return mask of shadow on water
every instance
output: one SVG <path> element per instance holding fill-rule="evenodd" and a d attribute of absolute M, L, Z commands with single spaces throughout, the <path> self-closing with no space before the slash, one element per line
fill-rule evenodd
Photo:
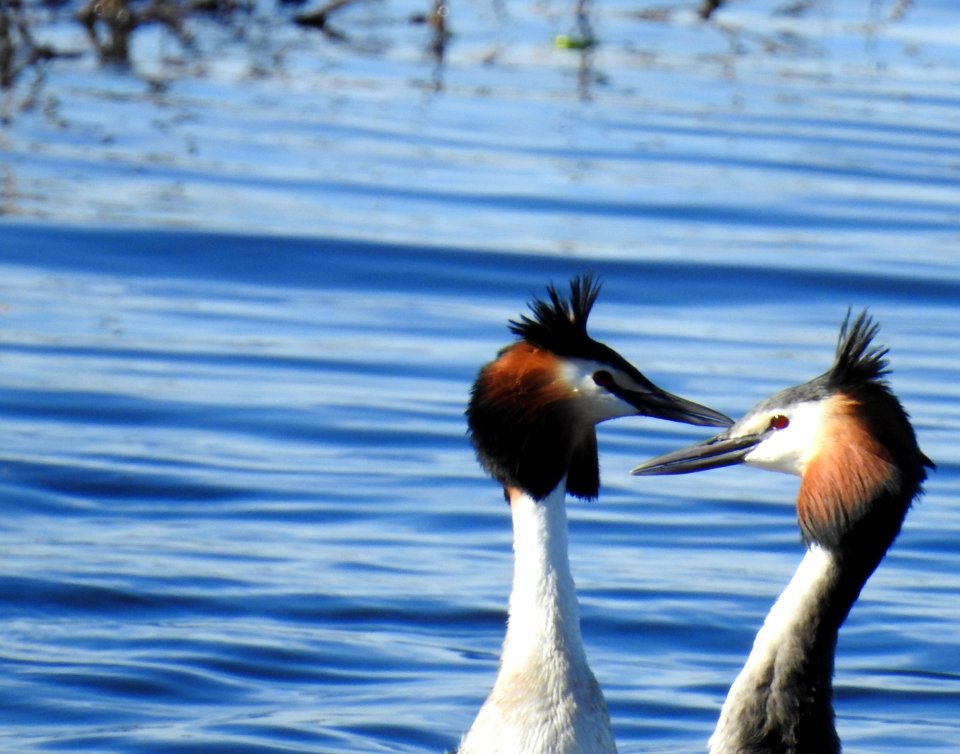
<path fill-rule="evenodd" d="M 95 230 L 23 226 L 5 243 L 4 260 L 9 265 L 36 266 L 72 274 L 141 275 L 148 260 L 152 277 L 243 284 L 251 281 L 270 286 L 349 290 L 371 294 L 398 291 L 482 296 L 485 288 L 514 291 L 521 300 L 545 280 L 563 279 L 578 267 L 576 261 L 513 250 L 502 252 L 322 238 L 286 238 L 280 248 L 271 237 L 182 231 Z M 915 279 L 906 273 L 896 276 L 851 268 L 826 269 L 786 263 L 776 268 L 766 260 L 710 263 L 701 260 L 593 259 L 587 265 L 605 280 L 606 291 L 630 298 L 629 281 L 643 278 L 647 303 L 675 301 L 675 291 L 682 288 L 689 299 L 736 303 L 780 300 L 782 290 L 818 292 L 822 297 L 835 293 L 841 301 L 846 293 L 856 288 L 876 302 L 917 290 L 932 304 L 950 305 L 960 299 L 960 288 L 955 277 L 932 278 L 917 267 Z"/>

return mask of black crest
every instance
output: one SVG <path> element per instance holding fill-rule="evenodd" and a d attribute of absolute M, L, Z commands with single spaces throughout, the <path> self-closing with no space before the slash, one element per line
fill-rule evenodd
<path fill-rule="evenodd" d="M 880 327 L 864 309 L 851 324 L 849 309 L 840 331 L 834 364 L 826 375 L 829 385 L 836 389 L 856 387 L 868 382 L 881 383 L 889 371 L 886 356 L 889 350 L 885 347 L 873 345 L 872 342 Z"/>
<path fill-rule="evenodd" d="M 575 276 L 570 283 L 570 296 L 565 300 L 552 284 L 547 287 L 549 301 L 537 298 L 529 304 L 533 317 L 521 315 L 519 319 L 510 321 L 510 331 L 527 341 L 561 355 L 586 355 L 596 350 L 596 344 L 587 333 L 587 320 L 599 293 L 601 285 L 591 275 Z"/>

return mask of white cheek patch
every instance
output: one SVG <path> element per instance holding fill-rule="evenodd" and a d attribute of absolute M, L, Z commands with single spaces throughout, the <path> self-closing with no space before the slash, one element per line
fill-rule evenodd
<path fill-rule="evenodd" d="M 606 389 L 597 385 L 593 375 L 599 372 L 608 372 L 615 380 L 619 376 L 613 368 L 600 362 L 586 359 L 564 359 L 561 374 L 570 386 L 571 390 L 585 396 L 597 395 L 601 396 L 610 395 Z"/>
<path fill-rule="evenodd" d="M 597 387 L 592 375 L 601 368 L 599 364 L 590 360 L 578 359 L 562 359 L 561 374 L 563 378 L 574 392 L 582 393 L 588 395 L 597 392 Z"/>
<path fill-rule="evenodd" d="M 594 378 L 595 373 L 603 371 L 610 373 L 614 380 L 623 378 L 616 370 L 608 365 L 593 360 L 572 358 L 564 360 L 561 369 L 562 376 L 567 382 L 572 392 L 587 400 L 582 407 L 587 417 L 594 423 L 637 413 L 636 408 L 597 384 Z"/>
<path fill-rule="evenodd" d="M 774 431 L 753 450 L 745 456 L 745 462 L 756 467 L 802 476 L 809 460 L 815 455 L 820 442 L 820 434 L 825 422 L 824 410 L 825 400 L 801 403 L 779 412 L 772 410 L 767 412 L 762 426 L 769 426 L 770 419 L 780 414 L 789 418 L 789 425 L 783 429 Z"/>

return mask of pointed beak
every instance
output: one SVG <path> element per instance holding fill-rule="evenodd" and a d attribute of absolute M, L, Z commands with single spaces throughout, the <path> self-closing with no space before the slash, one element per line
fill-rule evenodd
<path fill-rule="evenodd" d="M 733 420 L 723 414 L 712 409 L 664 391 L 649 382 L 644 390 L 633 390 L 623 389 L 615 390 L 616 395 L 636 408 L 639 414 L 698 426 L 706 426 L 727 427 L 733 424 Z"/>
<path fill-rule="evenodd" d="M 742 463 L 748 455 L 767 435 L 754 433 L 733 437 L 724 432 L 710 439 L 654 458 L 639 465 L 632 470 L 632 475 L 667 475 L 684 474 Z"/>

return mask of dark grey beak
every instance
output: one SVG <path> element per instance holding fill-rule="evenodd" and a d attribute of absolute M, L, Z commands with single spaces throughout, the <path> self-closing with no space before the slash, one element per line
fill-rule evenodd
<path fill-rule="evenodd" d="M 640 414 L 657 418 L 699 426 L 727 427 L 733 425 L 733 420 L 723 414 L 712 409 L 664 391 L 651 384 L 649 391 L 632 391 L 622 390 L 617 393 L 620 397 L 635 406 Z"/>
<path fill-rule="evenodd" d="M 597 344 L 598 348 L 605 349 L 605 355 L 609 362 L 628 374 L 636 385 L 632 387 L 621 386 L 608 376 L 603 385 L 609 392 L 636 408 L 639 415 L 647 416 L 699 426 L 729 427 L 735 422 L 722 413 L 675 395 L 661 389 L 615 352 L 601 344 Z M 600 375 L 594 374 L 595 379 Z"/>
<path fill-rule="evenodd" d="M 724 432 L 710 439 L 660 456 L 647 461 L 634 468 L 631 473 L 635 475 L 669 475 L 689 473 L 742 463 L 747 455 L 765 438 L 765 434 L 752 434 L 731 438 Z"/>

